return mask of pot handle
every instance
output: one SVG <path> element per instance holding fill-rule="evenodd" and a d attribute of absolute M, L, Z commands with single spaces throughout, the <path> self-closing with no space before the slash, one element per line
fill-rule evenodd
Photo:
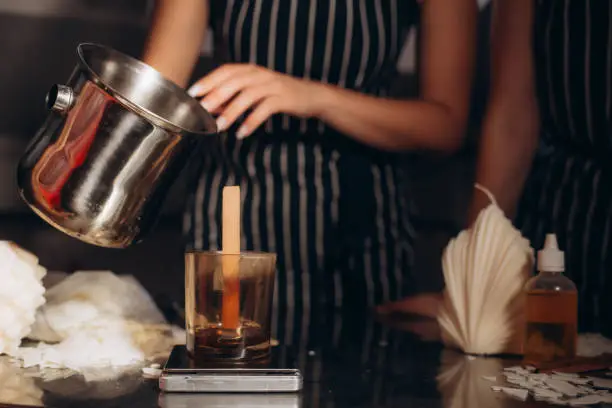
<path fill-rule="evenodd" d="M 47 94 L 45 102 L 47 109 L 63 114 L 67 113 L 71 108 L 75 102 L 75 98 L 74 91 L 69 87 L 64 85 L 54 84 L 50 89 Z"/>

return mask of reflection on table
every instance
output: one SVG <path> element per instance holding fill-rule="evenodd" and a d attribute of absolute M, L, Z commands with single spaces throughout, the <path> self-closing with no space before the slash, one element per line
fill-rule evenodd
<path fill-rule="evenodd" d="M 290 330 L 286 325 L 286 320 L 276 322 L 276 333 L 281 345 L 281 358 L 296 361 L 304 376 L 304 390 L 301 394 L 248 396 L 218 394 L 194 395 L 165 395 L 158 392 L 156 381 L 144 379 L 139 372 L 116 380 L 99 383 L 86 383 L 78 377 L 48 381 L 29 378 L 5 360 L 0 361 L 0 372 L 6 378 L 11 378 L 12 388 L 8 388 L 5 381 L 0 381 L 0 403 L 44 405 L 56 407 L 158 407 L 169 408 L 205 406 L 257 407 L 261 406 L 325 408 L 396 407 L 503 408 L 518 406 L 541 406 L 537 403 L 523 403 L 491 391 L 490 385 L 482 376 L 497 375 L 504 365 L 517 363 L 491 359 L 469 359 L 463 355 L 443 348 L 436 340 L 436 321 L 420 319 L 393 319 L 382 322 L 367 314 L 310 314 L 294 313 Z"/>

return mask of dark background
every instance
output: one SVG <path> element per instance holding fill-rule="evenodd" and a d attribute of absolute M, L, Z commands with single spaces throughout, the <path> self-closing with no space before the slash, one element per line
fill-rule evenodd
<path fill-rule="evenodd" d="M 42 265 L 51 270 L 72 271 L 80 269 L 107 269 L 118 273 L 135 275 L 154 295 L 165 295 L 179 300 L 183 291 L 183 262 L 181 234 L 181 212 L 184 195 L 184 178 L 177 182 L 169 198 L 159 226 L 144 242 L 126 250 L 103 249 L 84 244 L 53 229 L 33 215 L 18 198 L 15 182 L 15 168 L 22 151 L 45 117 L 44 100 L 46 92 L 52 84 L 66 81 L 76 62 L 76 45 L 81 42 L 98 42 L 138 57 L 142 51 L 154 0 L 0 0 L 0 239 L 12 240 L 39 256 Z M 461 152 L 450 158 L 408 157 L 405 164 L 411 176 L 412 184 L 409 194 L 418 213 L 415 221 L 419 235 L 416 251 L 420 290 L 435 290 L 441 287 L 440 255 L 445 243 L 462 227 L 463 217 L 471 189 L 474 158 L 473 140 L 476 134 L 484 100 L 486 77 L 486 56 L 488 7 L 482 13 L 479 60 L 474 98 L 474 112 L 469 141 Z M 399 95 L 408 97 L 415 94 L 415 75 L 406 72 L 399 78 L 396 88 Z M 214 66 L 213 60 L 204 54 L 199 62 L 193 77 L 203 75 Z"/>

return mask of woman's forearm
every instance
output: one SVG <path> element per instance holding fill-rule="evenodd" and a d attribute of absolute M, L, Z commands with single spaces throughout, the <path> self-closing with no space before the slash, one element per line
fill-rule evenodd
<path fill-rule="evenodd" d="M 143 57 L 143 61 L 157 69 L 167 78 L 184 87 L 186 86 L 198 57 L 204 38 L 208 21 L 208 0 L 158 0 L 155 13 Z"/>
<path fill-rule="evenodd" d="M 537 148 L 540 124 L 538 106 L 535 90 L 535 80 L 532 42 L 533 34 L 534 9 L 532 0 L 496 0 L 493 4 L 491 46 L 491 77 L 489 101 L 480 143 L 477 167 L 476 181 L 491 191 L 500 207 L 509 217 L 513 217 Z M 468 217 L 468 223 L 474 221 L 479 211 L 490 202 L 481 192 L 476 192 L 471 202 Z"/>
<path fill-rule="evenodd" d="M 380 149 L 397 151 L 408 150 L 426 150 L 449 151 L 455 150 L 461 145 L 465 126 L 465 118 L 459 117 L 443 104 L 421 100 L 395 100 L 374 97 L 332 86 L 312 84 L 318 88 L 315 93 L 319 106 L 316 116 L 329 125 L 361 142 Z"/>
<path fill-rule="evenodd" d="M 478 157 L 476 177 L 476 182 L 487 188 L 494 196 L 498 204 L 508 217 L 513 217 L 526 180 L 528 176 L 537 147 L 538 137 L 538 120 L 537 109 L 521 109 L 520 116 L 508 115 L 497 118 L 492 118 L 484 124 L 483 136 Z M 474 220 L 478 212 L 488 204 L 489 200 L 482 194 L 475 193 L 470 210 L 470 222 Z"/>
<path fill-rule="evenodd" d="M 435 0 L 422 2 L 421 11 L 421 51 L 419 55 L 419 78 L 420 100 L 394 100 L 365 95 L 347 89 L 326 85 L 317 86 L 319 108 L 316 116 L 333 127 L 361 142 L 380 149 L 397 151 L 408 150 L 430 150 L 450 152 L 459 148 L 462 143 L 468 118 L 470 93 L 473 73 L 475 31 L 478 9 L 476 0 Z"/>

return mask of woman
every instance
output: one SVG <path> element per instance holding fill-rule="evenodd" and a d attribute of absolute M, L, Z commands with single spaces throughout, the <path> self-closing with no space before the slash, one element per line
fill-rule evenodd
<path fill-rule="evenodd" d="M 219 128 L 224 131 L 218 151 L 204 153 L 201 177 L 193 187 L 185 228 L 192 247 L 199 249 L 218 248 L 220 243 L 220 191 L 224 185 L 239 184 L 243 193 L 243 249 L 273 251 L 278 253 L 278 301 L 290 309 L 305 309 L 321 304 L 338 308 L 344 305 L 371 307 L 403 296 L 409 291 L 413 236 L 407 206 L 402 197 L 404 187 L 396 153 L 411 150 L 452 151 L 461 145 L 468 111 L 477 6 L 475 0 L 429 0 L 420 5 L 414 0 L 164 0 L 159 2 L 144 60 L 181 85 L 186 86 L 208 22 L 213 26 L 217 53 L 224 53 L 228 63 L 194 83 L 188 91 L 216 116 Z M 421 21 L 421 97 L 415 100 L 396 100 L 388 97 L 398 58 L 408 30 Z"/>
<path fill-rule="evenodd" d="M 545 233 L 556 233 L 561 247 L 565 250 L 566 272 L 579 287 L 579 326 L 584 331 L 602 331 L 612 336 L 612 254 L 608 250 L 612 233 L 612 174 L 608 163 L 612 147 L 612 2 L 581 0 L 540 1 L 528 0 L 497 0 L 494 5 L 492 83 L 490 103 L 485 122 L 478 163 L 477 181 L 491 190 L 504 210 L 512 217 L 517 212 L 517 222 L 534 247 L 541 248 Z M 471 219 L 485 205 L 486 198 L 478 194 L 473 201 Z"/>

